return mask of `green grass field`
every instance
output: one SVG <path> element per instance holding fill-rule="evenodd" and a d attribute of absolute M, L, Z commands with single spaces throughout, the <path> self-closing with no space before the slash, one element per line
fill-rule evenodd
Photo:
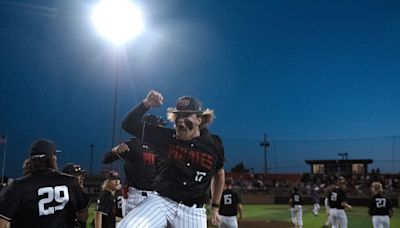
<path fill-rule="evenodd" d="M 276 220 L 291 221 L 290 215 L 287 205 L 255 205 L 247 204 L 243 205 L 244 211 L 244 215 L 243 219 L 252 220 L 270 220 L 268 221 Z M 347 212 L 348 222 L 350 228 L 365 228 L 372 227 L 371 217 L 367 213 L 367 207 L 353 207 L 352 210 Z M 306 204 L 303 208 L 303 219 L 304 227 L 309 228 L 321 228 L 325 222 L 327 218 L 326 214 L 324 209 L 320 209 L 320 214 L 317 216 L 315 216 L 311 213 L 312 207 Z M 394 216 L 391 219 L 391 227 L 400 227 L 400 214 L 395 212 Z M 94 204 L 92 204 L 89 211 L 89 215 L 88 224 L 92 221 L 93 217 L 94 209 Z"/>

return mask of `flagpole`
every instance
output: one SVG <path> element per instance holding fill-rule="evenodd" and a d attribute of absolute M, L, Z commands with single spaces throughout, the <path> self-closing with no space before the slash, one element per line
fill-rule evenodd
<path fill-rule="evenodd" d="M 1 183 L 4 184 L 4 180 L 5 168 L 6 155 L 7 143 L 8 139 L 7 136 L 7 132 L 6 130 L 5 136 L 5 140 L 6 140 L 4 144 L 3 157 L 2 173 L 1 178 Z"/>

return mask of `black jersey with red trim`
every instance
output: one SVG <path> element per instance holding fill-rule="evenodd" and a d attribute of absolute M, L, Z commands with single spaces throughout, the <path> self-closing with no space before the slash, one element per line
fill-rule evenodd
<path fill-rule="evenodd" d="M 31 227 L 35 228 L 50 227 L 74 227 L 77 212 L 81 212 L 87 209 L 89 205 L 89 199 L 80 186 L 75 178 L 69 175 L 49 171 L 49 172 L 33 175 L 28 175 L 15 180 L 5 189 L 0 193 L 0 217 L 11 222 L 11 227 Z"/>
<path fill-rule="evenodd" d="M 343 209 L 345 208 L 341 205 L 343 201 L 347 203 L 348 201 L 346 193 L 340 188 L 338 187 L 336 187 L 329 193 L 328 198 L 328 203 L 330 208 Z"/>
<path fill-rule="evenodd" d="M 156 171 L 156 167 L 155 165 L 156 161 L 155 148 L 149 144 L 142 141 L 136 138 L 134 138 L 124 143 L 129 147 L 129 151 L 118 154 L 113 153 L 109 151 L 105 154 L 103 159 L 103 163 L 107 164 L 119 159 L 124 160 L 124 167 L 126 179 L 125 184 L 133 187 L 137 189 L 144 190 L 153 191 L 153 183 Z"/>
<path fill-rule="evenodd" d="M 116 205 L 114 196 L 111 192 L 104 190 L 100 193 L 98 200 L 97 198 L 97 202 L 95 212 L 100 212 L 102 215 L 102 228 L 114 228 L 116 225 L 116 218 L 115 220 L 116 212 Z"/>
<path fill-rule="evenodd" d="M 376 215 L 390 215 L 390 211 L 392 208 L 392 204 L 390 200 L 379 193 L 377 194 L 375 194 L 373 198 L 371 200 L 368 207 L 369 207 L 369 214 L 373 216 Z"/>
<path fill-rule="evenodd" d="M 174 129 L 145 124 L 144 128 L 141 119 L 144 114 L 148 109 L 141 103 L 128 113 L 122 123 L 123 128 L 128 132 L 136 136 L 141 136 L 144 129 L 144 141 L 148 142 L 161 151 L 156 155 L 157 165 L 157 174 L 154 181 L 154 188 L 160 195 L 165 196 L 177 202 L 181 202 L 188 205 L 195 203 L 202 204 L 208 202 L 210 195 L 210 185 L 212 177 L 223 168 L 224 158 L 224 150 L 221 139 L 217 136 L 211 133 L 206 129 L 201 129 L 200 136 L 191 140 L 183 141 L 177 138 Z"/>
<path fill-rule="evenodd" d="M 231 189 L 225 189 L 222 194 L 221 201 L 220 200 L 219 214 L 225 216 L 236 216 L 238 211 L 238 204 L 242 203 L 241 202 L 241 199 L 239 195 L 234 191 Z"/>

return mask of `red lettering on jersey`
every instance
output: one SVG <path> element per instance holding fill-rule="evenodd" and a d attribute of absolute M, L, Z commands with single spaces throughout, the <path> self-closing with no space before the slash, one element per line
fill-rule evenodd
<path fill-rule="evenodd" d="M 181 161 L 187 161 L 195 164 L 208 171 L 212 169 L 214 163 L 213 156 L 207 153 L 195 150 L 191 148 L 178 145 L 170 145 L 168 151 L 168 158 L 171 159 Z"/>
<path fill-rule="evenodd" d="M 155 155 L 153 153 L 147 152 L 143 152 L 143 160 L 144 164 L 151 165 L 155 165 Z"/>

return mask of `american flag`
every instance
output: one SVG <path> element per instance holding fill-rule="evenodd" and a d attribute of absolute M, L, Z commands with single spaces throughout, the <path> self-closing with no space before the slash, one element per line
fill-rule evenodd
<path fill-rule="evenodd" d="M 6 144 L 7 142 L 7 140 L 6 135 L 2 135 L 1 137 L 0 135 L 0 144 Z"/>

